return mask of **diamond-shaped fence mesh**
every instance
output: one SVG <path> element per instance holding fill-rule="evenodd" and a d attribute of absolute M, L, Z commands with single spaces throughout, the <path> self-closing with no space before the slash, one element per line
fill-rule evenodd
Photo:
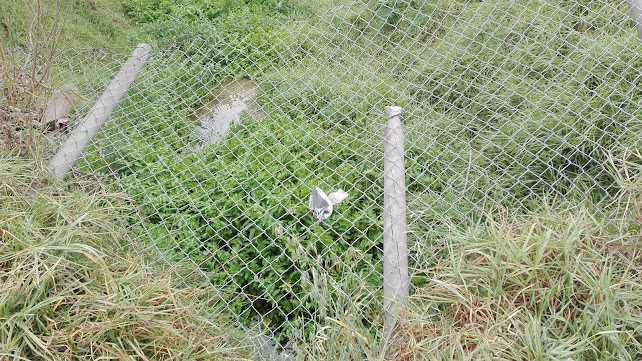
<path fill-rule="evenodd" d="M 181 278 L 214 284 L 221 292 L 216 296 L 239 328 L 272 334 L 293 353 L 306 352 L 304 345 L 327 339 L 326 328 L 341 323 L 374 341 L 382 336 L 383 177 L 385 106 L 398 105 L 404 108 L 409 265 L 414 285 L 422 279 L 420 270 L 430 268 L 448 227 L 474 227 L 493 213 L 515 215 L 557 205 L 587 204 L 593 206 L 597 217 L 610 217 L 607 206 L 615 200 L 615 181 L 607 162 L 609 155 L 622 156 L 638 147 L 642 115 L 642 49 L 627 1 L 497 0 L 487 1 L 403 0 L 338 3 L 313 16 L 259 18 L 244 15 L 182 38 L 180 26 L 167 25 L 168 38 L 181 40 L 153 45 L 153 55 L 74 168 L 80 174 L 89 174 L 128 195 L 134 207 L 129 236 L 136 252 L 153 255 L 158 262 L 174 266 Z M 71 72 L 60 81 L 77 83 L 81 97 L 72 110 L 73 125 L 78 124 L 126 60 L 131 48 L 92 52 L 65 52 L 60 58 Z M 349 196 L 320 224 L 307 204 L 314 185 L 329 194 L 341 189 Z"/>

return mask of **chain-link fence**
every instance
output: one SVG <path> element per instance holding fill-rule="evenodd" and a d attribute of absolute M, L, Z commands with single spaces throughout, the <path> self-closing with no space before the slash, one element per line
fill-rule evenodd
<path fill-rule="evenodd" d="M 187 282 L 209 282 L 221 292 L 215 296 L 239 327 L 277 340 L 292 357 L 300 354 L 317 359 L 336 328 L 353 332 L 369 346 L 383 337 L 383 140 L 386 105 L 402 105 L 405 130 L 408 237 L 412 287 L 421 287 L 450 227 L 474 229 L 493 214 L 513 215 L 582 203 L 594 208 L 596 217 L 609 217 L 616 189 L 608 157 L 626 157 L 628 150 L 637 150 L 642 121 L 642 49 L 627 1 L 501 0 L 482 1 L 402 0 L 325 4 L 329 10 L 311 16 L 258 18 L 242 14 L 225 23 L 187 30 L 169 21 L 162 30 L 171 41 L 154 45 L 152 57 L 73 170 L 79 174 L 90 175 L 127 194 L 135 207 L 129 235 L 136 252 L 153 255 L 158 262 L 169 265 Z M 82 119 L 129 55 L 130 50 L 91 53 L 64 53 L 60 60 L 71 65 L 64 80 L 78 84 L 80 97 L 72 109 L 73 124 Z M 316 213 L 310 209 L 310 195 L 315 186 L 329 198 L 347 195 L 346 199 Z"/>

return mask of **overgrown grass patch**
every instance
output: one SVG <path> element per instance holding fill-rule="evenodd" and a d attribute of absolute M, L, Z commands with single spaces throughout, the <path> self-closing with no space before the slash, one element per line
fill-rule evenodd
<path fill-rule="evenodd" d="M 240 347 L 233 329 L 227 328 L 228 320 L 203 311 L 207 307 L 205 290 L 178 288 L 171 276 L 161 270 L 149 267 L 144 259 L 130 256 L 124 252 L 123 203 L 122 195 L 100 191 L 91 183 L 59 184 L 43 174 L 42 163 L 22 160 L 1 152 L 0 157 L 0 360 L 79 360 L 94 359 L 119 360 L 125 357 L 164 360 L 180 358 L 192 360 L 241 359 L 248 350 Z"/>
<path fill-rule="evenodd" d="M 612 233 L 605 222 L 594 218 L 592 209 L 572 208 L 567 210 L 550 210 L 536 215 L 524 217 L 517 221 L 493 217 L 484 225 L 465 233 L 455 227 L 450 231 L 438 261 L 433 267 L 421 270 L 429 280 L 426 286 L 417 288 L 411 299 L 409 310 L 401 322 L 402 328 L 388 353 L 397 355 L 395 360 L 421 360 L 425 359 L 462 360 L 476 359 L 535 360 L 541 359 L 564 360 L 634 360 L 642 356 L 642 303 L 640 299 L 642 288 L 641 238 L 638 232 Z"/>
<path fill-rule="evenodd" d="M 28 48 L 37 28 L 44 25 L 44 29 L 49 29 L 55 20 L 57 5 L 63 12 L 58 18 L 62 18 L 68 5 L 72 7 L 65 25 L 65 31 L 58 45 L 60 49 L 110 48 L 116 46 L 132 45 L 133 34 L 136 30 L 131 19 L 127 16 L 125 8 L 121 0 L 108 0 L 80 1 L 75 0 L 41 1 L 7 0 L 3 7 L 8 12 L 0 19 L 4 25 L 0 31 L 0 39 L 10 46 L 16 45 Z M 39 8 L 44 14 L 40 20 L 42 24 L 34 23 L 34 14 Z"/>
<path fill-rule="evenodd" d="M 610 202 L 618 188 L 606 165 L 606 152 L 637 146 L 636 131 L 640 129 L 639 43 L 633 30 L 627 33 L 628 9 L 608 3 L 608 2 L 497 1 L 365 2 L 327 14 L 285 23 L 249 8 L 235 9 L 224 16 L 194 15 L 198 0 L 177 18 L 144 13 L 150 3 L 132 2 L 143 16 L 150 15 L 149 34 L 159 42 L 160 51 L 85 159 L 84 169 L 116 177 L 119 186 L 139 203 L 140 222 L 135 229 L 141 242 L 160 246 L 171 260 L 190 259 L 209 275 L 212 281 L 242 295 L 231 306 L 245 325 L 261 321 L 280 331 L 313 319 L 323 323 L 320 300 L 311 298 L 308 269 L 328 273 L 332 290 L 357 289 L 353 295 L 368 295 L 359 327 L 376 331 L 376 288 L 380 282 L 383 107 L 393 104 L 404 105 L 407 136 L 407 173 L 413 266 L 425 267 L 436 259 L 429 251 L 451 223 L 465 228 L 486 222 L 487 215 L 506 211 L 516 214 L 541 210 L 546 202 L 601 204 Z M 209 92 L 218 85 L 248 75 L 258 86 L 263 116 L 246 116 L 217 143 L 196 151 L 191 112 L 216 95 Z M 309 189 L 316 184 L 329 191 L 341 187 L 352 195 L 326 224 L 315 227 L 306 206 Z M 181 10 L 169 1 L 161 11 Z"/>

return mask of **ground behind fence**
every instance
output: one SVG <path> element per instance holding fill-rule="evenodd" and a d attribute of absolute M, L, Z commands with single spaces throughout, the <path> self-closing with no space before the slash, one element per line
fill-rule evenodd
<path fill-rule="evenodd" d="M 431 281 L 430 269 L 448 244 L 447 233 L 453 229 L 478 232 L 487 221 L 501 215 L 509 218 L 557 207 L 588 206 L 600 220 L 613 217 L 618 185 L 610 159 L 630 160 L 637 148 L 642 114 L 640 43 L 627 1 L 499 1 L 355 2 L 315 16 L 254 21 L 240 17 L 221 27 L 204 28 L 200 35 L 180 38 L 180 24 L 166 23 L 169 42 L 152 44 L 153 55 L 75 167 L 76 175 L 90 175 L 128 196 L 135 209 L 129 229 L 133 249 L 167 265 L 190 282 L 208 282 L 218 287 L 216 298 L 244 329 L 268 336 L 256 338 L 267 343 L 280 342 L 288 354 L 315 357 L 304 341 L 332 339 L 336 325 L 362 336 L 366 345 L 380 344 L 383 334 L 384 139 L 385 106 L 400 105 L 404 108 L 406 186 L 411 293 Z M 78 125 L 132 51 L 125 49 L 104 53 L 65 52 L 60 59 L 72 64 L 60 81 L 76 83 L 81 95 L 72 108 L 72 124 Z M 348 195 L 321 224 L 308 207 L 313 186 L 330 194 L 341 189 Z"/>

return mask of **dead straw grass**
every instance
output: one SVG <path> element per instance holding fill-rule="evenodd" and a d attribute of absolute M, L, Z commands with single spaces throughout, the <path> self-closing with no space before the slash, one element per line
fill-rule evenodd
<path fill-rule="evenodd" d="M 144 260 L 123 254 L 119 243 L 122 239 L 122 202 L 118 195 L 89 190 L 86 186 L 75 185 L 72 193 L 68 185 L 58 184 L 44 177 L 39 164 L 0 154 L 0 360 L 192 360 L 241 359 L 246 350 L 238 348 L 232 332 L 223 328 L 224 320 L 214 320 L 197 310 L 207 308 L 199 301 L 202 290 L 177 288 L 169 275 L 145 266 Z M 35 184 L 40 185 L 36 193 L 32 190 Z"/>
<path fill-rule="evenodd" d="M 642 200 L 642 155 L 627 152 L 622 159 L 611 162 L 621 190 L 619 201 L 609 209 L 590 209 L 585 206 L 557 209 L 516 219 L 494 217 L 483 226 L 465 231 L 453 227 L 447 238 L 447 250 L 437 250 L 441 255 L 436 266 L 419 272 L 429 280 L 425 286 L 416 289 L 396 337 L 390 344 L 387 360 L 638 360 L 642 359 L 642 223 L 640 215 Z M 614 217 L 595 217 L 610 210 Z"/>

